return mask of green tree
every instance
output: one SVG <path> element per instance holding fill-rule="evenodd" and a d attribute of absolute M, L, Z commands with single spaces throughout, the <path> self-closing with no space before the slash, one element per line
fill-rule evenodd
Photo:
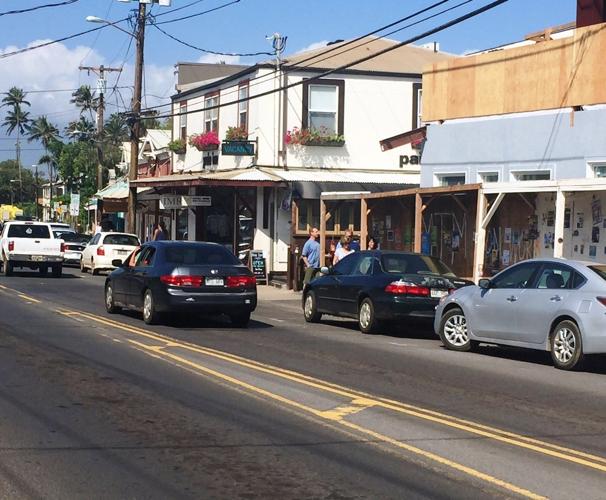
<path fill-rule="evenodd" d="M 15 160 L 5 160 L 0 163 L 0 204 L 10 204 L 17 199 L 17 193 L 20 186 L 17 178 L 18 176 L 19 166 Z M 35 180 L 31 171 L 27 169 L 23 169 L 22 176 L 22 191 L 24 200 L 31 201 L 35 199 Z M 23 206 L 23 202 L 17 205 Z"/>
<path fill-rule="evenodd" d="M 80 116 L 79 120 L 70 122 L 65 129 L 66 136 L 72 139 L 79 141 L 87 142 L 91 143 L 94 142 L 94 137 L 96 133 L 95 126 L 92 122 L 85 117 L 84 116 Z"/>
<path fill-rule="evenodd" d="M 72 93 L 71 103 L 76 105 L 80 110 L 81 115 L 88 112 L 91 122 L 93 121 L 93 112 L 96 112 L 99 106 L 99 99 L 95 95 L 90 86 L 86 85 L 82 85 L 77 90 Z"/>
<path fill-rule="evenodd" d="M 39 161 L 39 163 L 48 165 L 49 171 L 50 193 L 50 202 L 51 208 L 53 203 L 53 172 L 56 158 L 51 149 L 55 144 L 59 142 L 59 131 L 57 127 L 47 120 L 46 116 L 41 116 L 32 122 L 29 128 L 29 133 L 28 142 L 37 141 L 41 142 L 45 150 L 45 154 Z M 51 150 L 51 154 L 49 154 L 49 150 Z"/>
<path fill-rule="evenodd" d="M 25 100 L 26 94 L 21 88 L 13 87 L 7 91 L 2 99 L 2 106 L 10 108 L 1 126 L 6 128 L 8 135 L 11 135 L 15 130 L 17 134 L 16 149 L 16 159 L 18 166 L 18 179 L 22 183 L 20 153 L 20 138 L 26 131 L 30 121 L 28 112 L 23 109 L 26 106 L 30 106 L 29 102 Z"/>

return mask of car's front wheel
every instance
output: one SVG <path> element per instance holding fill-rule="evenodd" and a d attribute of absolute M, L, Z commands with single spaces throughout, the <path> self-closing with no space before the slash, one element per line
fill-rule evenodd
<path fill-rule="evenodd" d="M 156 324 L 159 320 L 159 313 L 157 312 L 153 296 L 152 291 L 148 289 L 145 292 L 143 302 L 143 319 L 146 324 Z"/>
<path fill-rule="evenodd" d="M 112 314 L 116 313 L 120 311 L 120 307 L 116 306 L 114 302 L 114 297 L 112 284 L 108 283 L 105 288 L 105 303 L 106 309 L 108 313 Z"/>
<path fill-rule="evenodd" d="M 304 305 L 304 317 L 306 321 L 312 323 L 316 323 L 320 321 L 322 314 L 318 311 L 316 295 L 313 291 L 309 291 L 305 296 Z"/>
<path fill-rule="evenodd" d="M 579 369 L 582 365 L 584 358 L 581 333 L 576 323 L 570 320 L 563 320 L 555 327 L 551 336 L 551 354 L 553 362 L 556 368 L 564 370 L 568 370 Z"/>
<path fill-rule="evenodd" d="M 370 298 L 366 298 L 360 303 L 359 310 L 359 329 L 364 333 L 368 334 L 377 333 L 380 326 L 380 324 L 376 317 L 374 305 Z"/>
<path fill-rule="evenodd" d="M 472 344 L 469 335 L 466 318 L 463 311 L 459 308 L 455 308 L 449 310 L 444 314 L 440 323 L 439 334 L 445 348 L 452 350 L 465 352 L 471 350 Z"/>

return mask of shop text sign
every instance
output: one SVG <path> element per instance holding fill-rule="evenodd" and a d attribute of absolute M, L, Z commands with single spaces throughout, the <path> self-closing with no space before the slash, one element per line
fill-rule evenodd
<path fill-rule="evenodd" d="M 420 170 L 420 157 L 417 155 L 400 155 L 399 163 L 399 167 L 406 170 L 410 171 L 419 172 Z"/>
<path fill-rule="evenodd" d="M 195 196 L 173 195 L 163 195 L 160 199 L 160 209 L 168 210 L 169 209 L 177 209 L 201 206 L 212 206 L 212 201 L 211 196 Z"/>

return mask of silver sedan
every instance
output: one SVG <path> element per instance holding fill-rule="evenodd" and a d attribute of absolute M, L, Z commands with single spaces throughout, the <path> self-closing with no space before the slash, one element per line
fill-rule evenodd
<path fill-rule="evenodd" d="M 606 353 L 606 264 L 558 259 L 531 259 L 509 267 L 490 279 L 481 279 L 478 286 L 464 287 L 443 299 L 437 307 L 434 328 L 447 350 L 468 351 L 479 343 L 487 343 L 529 348 L 549 351 L 557 368 L 568 370 L 580 368 L 585 354 L 596 353 Z"/>

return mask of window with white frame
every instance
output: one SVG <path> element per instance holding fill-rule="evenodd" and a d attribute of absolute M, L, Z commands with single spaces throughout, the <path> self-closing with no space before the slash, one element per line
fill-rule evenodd
<path fill-rule="evenodd" d="M 422 120 L 422 83 L 413 83 L 412 92 L 413 92 L 412 113 L 412 128 L 414 129 L 422 127 L 424 124 Z"/>
<path fill-rule="evenodd" d="M 551 171 L 547 170 L 540 171 L 524 171 L 512 172 L 513 177 L 515 181 L 524 181 L 547 180 L 551 180 Z"/>
<path fill-rule="evenodd" d="M 308 121 L 310 129 L 321 130 L 325 130 L 327 134 L 335 134 L 337 129 L 338 94 L 336 86 L 328 85 L 312 85 L 309 86 L 309 100 Z"/>
<path fill-rule="evenodd" d="M 602 163 L 604 164 L 594 164 L 592 165 L 593 173 L 595 178 L 606 178 L 606 163 Z"/>
<path fill-rule="evenodd" d="M 437 175 L 438 183 L 439 186 L 449 186 L 465 184 L 466 182 L 466 175 L 463 173 L 450 173 L 444 174 Z"/>
<path fill-rule="evenodd" d="M 499 181 L 499 173 L 497 172 L 480 172 L 479 174 L 479 178 L 480 182 L 485 183 L 495 183 Z"/>
<path fill-rule="evenodd" d="M 218 107 L 213 109 L 206 109 L 204 113 L 205 132 L 213 131 L 218 132 L 219 111 Z M 204 107 L 207 108 L 218 106 L 219 102 L 219 93 L 208 96 L 206 96 L 204 102 Z"/>
<path fill-rule="evenodd" d="M 248 130 L 248 108 L 249 86 L 248 81 L 240 84 L 238 96 L 240 100 L 246 99 L 242 102 L 239 102 L 238 107 L 238 126 Z"/>
<path fill-rule="evenodd" d="M 181 113 L 179 117 L 179 125 L 180 129 L 179 136 L 182 140 L 187 140 L 187 102 L 181 102 L 179 108 L 179 113 Z"/>

